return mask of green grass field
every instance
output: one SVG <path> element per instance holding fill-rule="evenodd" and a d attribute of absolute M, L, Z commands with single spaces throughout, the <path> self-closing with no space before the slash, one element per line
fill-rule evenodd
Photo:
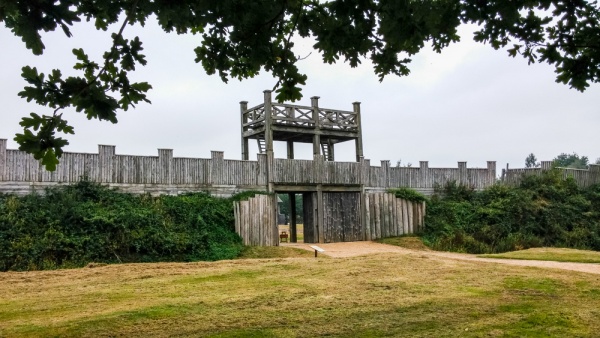
<path fill-rule="evenodd" d="M 493 258 L 518 259 L 523 260 L 537 260 L 550 261 L 567 262 L 590 263 L 600 263 L 600 252 L 592 251 L 563 248 L 533 248 L 525 250 L 496 254 L 479 255 L 478 257 Z"/>
<path fill-rule="evenodd" d="M 279 258 L 189 263 L 127 264 L 67 270 L 0 273 L 0 337 L 88 336 L 160 337 L 165 336 L 265 337 L 309 337 L 320 336 L 355 337 L 594 337 L 600 332 L 600 278 L 596 275 L 552 269 L 531 268 L 400 254 L 380 254 L 341 259 L 304 257 L 280 258 L 288 254 L 277 254 Z"/>

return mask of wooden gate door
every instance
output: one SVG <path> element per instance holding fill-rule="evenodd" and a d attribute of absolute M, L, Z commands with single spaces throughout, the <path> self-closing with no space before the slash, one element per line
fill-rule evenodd
<path fill-rule="evenodd" d="M 275 195 L 257 195 L 245 201 L 234 201 L 235 228 L 236 232 L 242 237 L 244 245 L 259 246 L 279 246 L 279 238 L 276 214 L 276 204 Z"/>
<path fill-rule="evenodd" d="M 365 240 L 365 234 L 361 220 L 361 200 L 359 192 L 323 192 L 323 202 L 324 218 L 323 223 L 324 243 L 356 241 L 361 241 Z"/>

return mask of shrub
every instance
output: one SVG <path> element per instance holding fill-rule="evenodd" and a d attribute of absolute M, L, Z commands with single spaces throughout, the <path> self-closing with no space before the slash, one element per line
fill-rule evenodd
<path fill-rule="evenodd" d="M 214 198 L 204 193 L 195 193 L 176 196 L 166 196 L 134 195 L 115 191 L 84 179 L 78 184 L 47 189 L 43 195 L 34 194 L 21 197 L 0 195 L 0 271 L 46 269 L 82 266 L 90 262 L 144 262 L 214 260 L 235 258 L 242 250 L 241 238 L 234 232 L 234 219 L 231 199 Z"/>
<path fill-rule="evenodd" d="M 541 246 L 561 246 L 582 249 L 600 249 L 600 186 L 593 186 L 587 189 L 580 189 L 572 179 L 562 179 L 558 171 L 548 171 L 539 176 L 526 176 L 519 186 L 515 187 L 498 184 L 479 192 L 452 182 L 444 187 L 438 188 L 428 203 L 424 234 L 426 242 L 438 249 L 476 253 L 509 251 Z"/>

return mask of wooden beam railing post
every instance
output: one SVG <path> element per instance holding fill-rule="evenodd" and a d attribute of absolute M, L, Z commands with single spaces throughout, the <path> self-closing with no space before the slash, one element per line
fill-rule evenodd
<path fill-rule="evenodd" d="M 241 144 L 242 160 L 249 160 L 249 155 L 248 140 L 244 135 L 245 130 L 246 132 L 246 128 L 244 125 L 248 122 L 248 118 L 246 114 L 248 102 L 246 101 L 241 101 L 240 103 L 241 125 Z"/>
<path fill-rule="evenodd" d="M 358 133 L 358 137 L 355 140 L 356 156 L 356 160 L 358 163 L 363 156 L 362 131 L 361 115 L 360 106 L 361 102 L 354 102 L 353 105 L 353 110 L 356 114 L 356 121 Z"/>
<path fill-rule="evenodd" d="M 267 192 L 273 192 L 274 166 L 273 142 L 272 123 L 272 105 L 271 90 L 266 90 L 262 93 L 264 93 L 265 126 L 265 137 L 267 161 Z"/>
<path fill-rule="evenodd" d="M 320 122 L 318 96 L 311 97 L 312 117 L 313 122 L 315 131 L 313 138 L 313 155 L 321 155 L 320 144 L 321 143 L 320 136 Z"/>

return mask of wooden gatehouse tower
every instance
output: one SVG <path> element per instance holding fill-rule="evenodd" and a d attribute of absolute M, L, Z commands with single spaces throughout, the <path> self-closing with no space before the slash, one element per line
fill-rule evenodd
<path fill-rule="evenodd" d="M 273 152 L 273 141 L 287 141 L 287 159 L 294 159 L 294 143 L 313 143 L 313 155 L 323 155 L 326 161 L 335 161 L 335 145 L 341 142 L 354 141 L 356 150 L 356 161 L 359 162 L 363 155 L 360 109 L 360 102 L 353 102 L 353 111 L 345 111 L 320 108 L 318 104 L 319 96 L 311 97 L 311 107 L 304 106 L 274 103 L 271 97 L 271 91 L 267 90 L 264 93 L 264 103 L 252 108 L 248 109 L 246 101 L 240 102 L 241 113 L 242 159 L 249 160 L 249 140 L 256 140 L 258 145 L 259 153 L 269 154 Z"/>
<path fill-rule="evenodd" d="M 304 224 L 304 242 L 321 243 L 325 241 L 358 240 L 361 236 L 361 202 L 364 197 L 362 185 L 350 182 L 346 184 L 332 184 L 323 175 L 328 170 L 307 169 L 303 174 L 306 178 L 303 183 L 290 185 L 286 179 L 281 177 L 287 172 L 284 167 L 277 167 L 273 152 L 273 141 L 282 141 L 287 143 L 287 160 L 294 160 L 294 143 L 312 143 L 314 163 L 322 163 L 323 169 L 335 161 L 335 145 L 342 142 L 354 141 L 356 154 L 356 162 L 363 161 L 363 151 L 360 108 L 360 102 L 353 102 L 353 111 L 346 111 L 319 107 L 318 97 L 311 97 L 311 106 L 302 106 L 272 102 L 271 90 L 264 92 L 264 102 L 249 109 L 247 101 L 240 102 L 241 122 L 242 160 L 249 160 L 249 140 L 256 140 L 259 154 L 266 155 L 267 167 L 267 191 L 274 193 L 287 193 L 292 206 L 290 218 L 290 242 L 297 242 L 295 199 L 297 194 L 302 194 L 304 208 L 303 212 Z"/>

